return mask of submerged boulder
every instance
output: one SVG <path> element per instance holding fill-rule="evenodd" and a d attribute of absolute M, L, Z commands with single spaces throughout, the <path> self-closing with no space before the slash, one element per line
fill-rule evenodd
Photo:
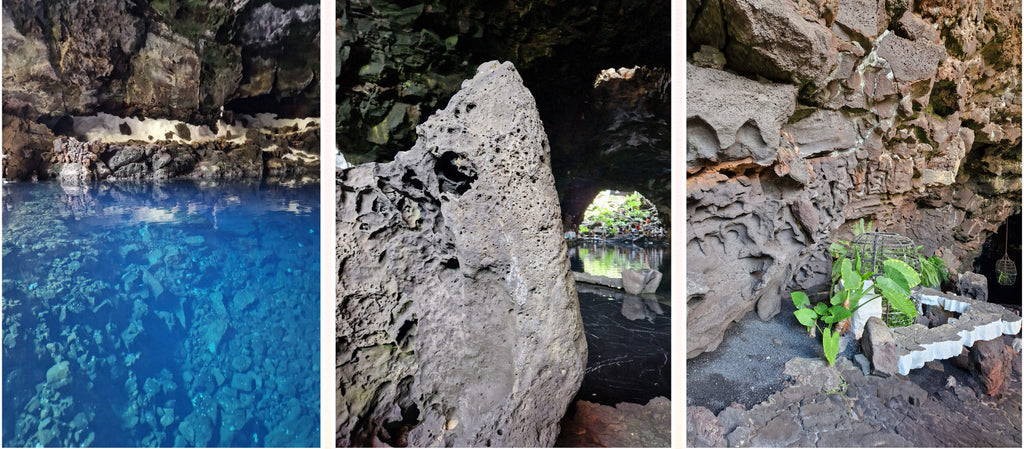
<path fill-rule="evenodd" d="M 399 153 L 393 162 L 365 164 L 341 170 L 338 175 L 337 245 L 339 274 L 337 320 L 337 445 L 480 446 L 550 446 L 559 432 L 559 423 L 582 380 L 587 354 L 575 285 L 561 232 L 559 206 L 550 167 L 548 143 L 533 98 L 511 63 L 487 62 L 445 108 L 418 128 L 419 140 L 410 151 Z"/>

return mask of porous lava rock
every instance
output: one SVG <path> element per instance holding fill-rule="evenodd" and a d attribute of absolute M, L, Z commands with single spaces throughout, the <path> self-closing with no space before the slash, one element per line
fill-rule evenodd
<path fill-rule="evenodd" d="M 661 219 L 667 226 L 671 216 L 670 74 L 667 69 L 670 62 L 671 2 L 664 0 L 640 0 L 629 2 L 599 2 L 576 0 L 557 2 L 498 2 L 471 0 L 351 0 L 338 4 L 337 133 L 338 149 L 348 163 L 386 162 L 415 142 L 415 128 L 445 103 L 480 62 L 496 59 L 512 61 L 534 95 L 551 144 L 551 161 L 566 231 L 579 225 L 584 211 L 598 192 L 608 189 L 640 192 L 657 206 Z"/>
<path fill-rule="evenodd" d="M 581 382 L 587 354 L 576 291 L 560 226 L 558 202 L 549 165 L 549 147 L 532 97 L 511 63 L 485 62 L 443 109 L 418 128 L 419 139 L 411 150 L 397 154 L 393 162 L 358 165 L 338 172 L 337 439 L 340 446 L 379 444 L 423 446 L 545 446 L 553 444 L 559 432 L 559 423 Z"/>
<path fill-rule="evenodd" d="M 687 143 L 687 286 L 687 358 L 716 349 L 727 328 L 753 308 L 763 320 L 774 318 L 791 291 L 803 290 L 816 301 L 827 296 L 830 269 L 829 244 L 838 239 L 850 240 L 858 220 L 873 221 L 875 230 L 906 235 L 922 246 L 922 255 L 939 254 L 953 271 L 968 271 L 986 240 L 1008 216 L 1019 213 L 1021 201 L 1021 3 L 1009 0 L 964 4 L 878 0 L 816 2 L 776 0 L 688 0 Z M 706 64 L 709 55 L 724 55 L 725 63 Z"/>
<path fill-rule="evenodd" d="M 1011 374 L 1011 364 L 1014 357 L 1014 351 L 1003 343 L 1003 339 L 998 338 L 992 340 L 976 342 L 970 350 L 969 360 L 972 370 L 982 387 L 984 392 L 990 396 L 996 396 L 1004 390 L 1004 383 Z"/>
<path fill-rule="evenodd" d="M 575 414 L 565 422 L 556 447 L 671 447 L 671 403 L 667 398 L 659 396 L 652 399 L 645 405 L 630 403 L 620 403 L 613 407 L 581 400 L 575 403 Z"/>
<path fill-rule="evenodd" d="M 221 114 L 221 108 L 248 113 L 277 109 L 278 114 L 302 117 L 315 114 L 319 98 L 318 71 L 319 3 L 311 0 L 272 2 L 265 0 L 199 2 L 191 0 L 171 0 L 141 3 L 123 0 L 11 0 L 3 3 L 3 110 L 28 119 L 93 114 L 101 111 L 121 116 L 136 115 L 213 123 Z"/>

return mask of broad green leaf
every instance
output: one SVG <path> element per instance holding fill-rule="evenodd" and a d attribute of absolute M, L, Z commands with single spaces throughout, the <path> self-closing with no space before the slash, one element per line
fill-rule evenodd
<path fill-rule="evenodd" d="M 888 277 L 880 276 L 875 279 L 876 284 L 880 290 L 889 290 L 893 292 L 901 294 L 905 296 L 910 294 L 909 288 L 906 288 L 906 284 L 898 282 Z"/>
<path fill-rule="evenodd" d="M 808 296 L 803 292 L 792 292 L 791 297 L 796 308 L 800 309 L 806 306 L 810 303 Z"/>
<path fill-rule="evenodd" d="M 911 267 L 904 262 L 894 259 L 888 259 L 883 264 L 883 269 L 887 277 L 892 279 L 897 282 L 905 281 L 904 282 L 908 290 L 916 286 L 920 283 L 920 279 L 918 273 Z"/>
<path fill-rule="evenodd" d="M 890 290 L 883 290 L 882 291 L 883 296 L 889 301 L 890 306 L 894 307 L 903 314 L 912 318 L 917 316 L 917 312 L 914 303 L 906 296 Z"/>
<path fill-rule="evenodd" d="M 805 308 L 797 310 L 793 313 L 802 325 L 810 327 L 815 325 L 818 315 L 814 310 Z"/>
<path fill-rule="evenodd" d="M 817 315 L 821 316 L 826 314 L 828 310 L 828 306 L 823 303 L 819 303 L 814 307 L 814 311 L 818 314 Z"/>
<path fill-rule="evenodd" d="M 848 297 L 851 290 L 845 289 L 838 292 L 830 298 L 830 304 L 834 305 L 836 304 L 840 304 L 845 301 Z"/>
<path fill-rule="evenodd" d="M 848 259 L 844 259 L 841 269 L 842 273 L 843 288 L 850 290 L 861 289 L 862 279 L 859 273 L 853 270 L 851 263 Z"/>
<path fill-rule="evenodd" d="M 851 310 L 841 305 L 833 306 L 834 307 L 829 308 L 829 312 L 836 322 L 844 320 L 852 316 Z"/>
<path fill-rule="evenodd" d="M 854 310 L 858 307 L 860 300 L 865 296 L 865 292 L 861 290 L 850 293 L 849 302 L 849 309 Z"/>
<path fill-rule="evenodd" d="M 831 329 L 827 327 L 822 330 L 823 346 L 824 354 L 828 362 L 829 366 L 833 366 L 838 353 L 839 339 L 839 334 L 832 334 Z"/>

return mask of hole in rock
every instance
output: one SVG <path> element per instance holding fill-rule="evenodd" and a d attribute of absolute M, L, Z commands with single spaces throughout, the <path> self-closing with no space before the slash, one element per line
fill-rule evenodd
<path fill-rule="evenodd" d="M 942 80 L 935 83 L 931 93 L 929 102 L 934 112 L 942 117 L 946 117 L 959 109 L 958 103 L 959 97 L 955 83 L 948 80 Z"/>
<path fill-rule="evenodd" d="M 396 341 L 399 345 L 403 345 L 406 339 L 411 336 L 411 332 L 415 329 L 417 322 L 418 321 L 414 319 L 405 321 L 399 330 L 396 336 Z"/>
<path fill-rule="evenodd" d="M 416 404 L 412 404 L 402 408 L 402 420 L 389 422 L 384 424 L 379 436 L 381 440 L 393 447 L 408 447 L 409 443 L 408 438 L 409 431 L 419 423 L 418 419 L 420 413 Z"/>
<path fill-rule="evenodd" d="M 472 187 L 472 183 L 477 179 L 477 173 L 474 166 L 464 155 L 451 151 L 447 151 L 442 154 L 435 166 L 435 172 L 438 178 L 440 190 L 444 193 L 453 193 L 456 195 L 462 195 Z"/>

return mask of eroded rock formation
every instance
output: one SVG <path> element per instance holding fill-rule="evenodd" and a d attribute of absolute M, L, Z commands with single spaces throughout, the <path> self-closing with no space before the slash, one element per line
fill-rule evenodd
<path fill-rule="evenodd" d="M 247 126 L 240 123 L 268 110 L 282 117 L 309 117 L 318 111 L 319 5 L 314 1 L 298 0 L 283 8 L 264 0 L 198 2 L 179 0 L 147 2 L 79 0 L 7 1 L 3 6 L 3 127 L 4 179 L 13 180 L 58 178 L 71 183 L 110 178 L 162 178 L 180 176 L 220 179 L 273 177 L 318 179 L 319 125 L 301 130 L 301 138 L 289 131 L 245 136 Z M 136 142 L 112 145 L 103 133 L 82 131 L 86 124 L 110 118 L 121 124 L 108 134 L 131 137 Z M 182 121 L 171 131 L 154 133 L 153 119 Z M 225 137 L 221 142 L 198 142 L 189 134 L 197 132 Z M 217 128 L 234 130 L 232 137 Z"/>
<path fill-rule="evenodd" d="M 5 153 L 4 178 L 12 180 L 44 179 L 57 178 L 64 185 L 80 185 L 100 180 L 192 178 L 210 180 L 230 180 L 257 179 L 308 182 L 319 181 L 319 122 L 315 119 L 291 120 L 255 120 L 252 127 L 228 126 L 221 121 L 217 134 L 207 127 L 163 120 L 124 119 L 103 114 L 96 117 L 79 118 L 76 137 L 56 137 L 45 125 L 11 117 L 3 128 Z M 152 134 L 164 133 L 166 129 L 173 129 L 157 139 Z M 111 126 L 120 128 L 121 132 L 104 129 Z M 133 133 L 130 121 L 138 129 Z M 83 126 L 91 121 L 93 126 Z"/>
<path fill-rule="evenodd" d="M 670 2 L 662 0 L 623 2 L 598 1 L 526 2 L 505 3 L 470 0 L 430 0 L 409 2 L 350 0 L 339 3 L 338 40 L 338 146 L 348 163 L 391 161 L 396 152 L 409 148 L 416 138 L 415 128 L 446 102 L 479 63 L 493 59 L 512 61 L 534 94 L 551 143 L 551 162 L 567 228 L 579 224 L 584 210 L 600 189 L 637 190 L 654 203 L 667 224 L 670 216 L 670 191 L 669 90 Z"/>
<path fill-rule="evenodd" d="M 97 112 L 209 122 L 219 116 L 222 105 L 231 110 L 247 109 L 245 103 L 275 104 L 279 114 L 285 109 L 294 110 L 290 116 L 313 116 L 318 108 L 319 5 L 313 1 L 297 1 L 285 10 L 267 1 L 220 0 L 211 2 L 177 0 L 150 2 L 87 0 L 13 1 L 3 3 L 4 111 L 34 120 L 38 116 L 90 115 Z"/>
<path fill-rule="evenodd" d="M 586 346 L 574 284 L 562 235 L 547 140 L 532 96 L 511 63 L 485 62 L 447 106 L 418 128 L 419 139 L 410 151 L 398 153 L 393 162 L 362 164 L 338 173 L 338 276 L 337 343 L 338 416 L 337 443 L 341 446 L 386 443 L 396 446 L 541 446 L 553 444 L 559 430 L 559 422 L 581 382 L 586 360 Z"/>
<path fill-rule="evenodd" d="M 792 289 L 820 291 L 827 282 L 829 263 L 826 248 L 832 240 L 851 237 L 852 222 L 861 218 L 874 221 L 875 229 L 907 235 L 923 248 L 923 255 L 938 254 L 955 270 L 969 270 L 986 237 L 1009 215 L 1020 210 L 1021 138 L 1021 3 L 1010 1 L 956 3 L 865 0 L 834 2 L 794 2 L 775 0 L 688 0 L 687 164 L 688 358 L 716 348 L 726 328 L 754 308 L 762 319 L 772 319 Z"/>

